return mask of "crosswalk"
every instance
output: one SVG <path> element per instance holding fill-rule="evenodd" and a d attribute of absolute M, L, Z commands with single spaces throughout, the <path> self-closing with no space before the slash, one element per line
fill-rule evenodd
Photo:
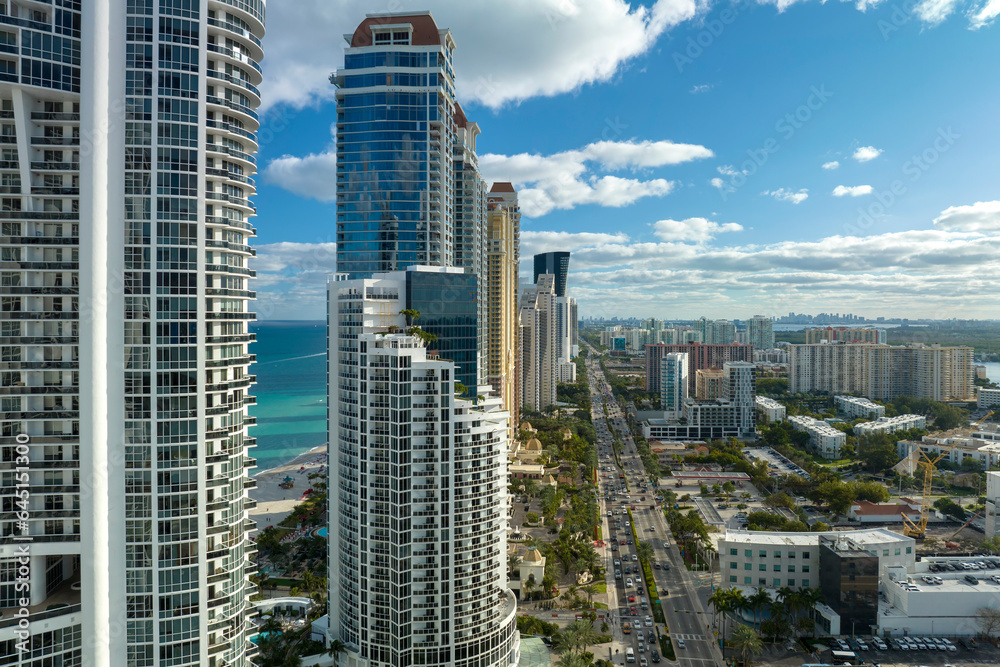
<path fill-rule="evenodd" d="M 670 633 L 670 637 L 677 639 L 682 639 L 686 641 L 693 640 L 707 640 L 706 636 L 701 634 Z"/>

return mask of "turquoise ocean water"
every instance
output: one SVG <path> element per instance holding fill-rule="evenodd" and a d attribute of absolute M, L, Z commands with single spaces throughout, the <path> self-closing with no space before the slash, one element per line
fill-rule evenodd
<path fill-rule="evenodd" d="M 257 438 L 257 447 L 250 452 L 258 461 L 257 473 L 286 463 L 300 454 L 326 442 L 326 338 L 325 323 L 321 321 L 270 321 L 251 324 L 250 329 L 257 334 L 257 342 L 251 345 L 250 351 L 257 355 L 257 361 L 250 371 L 258 377 L 253 391 L 257 397 L 257 405 L 250 408 L 250 415 L 257 417 L 257 426 L 250 429 L 250 435 Z"/>

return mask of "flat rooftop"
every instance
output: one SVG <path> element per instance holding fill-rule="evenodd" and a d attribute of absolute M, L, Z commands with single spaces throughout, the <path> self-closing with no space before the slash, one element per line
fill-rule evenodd
<path fill-rule="evenodd" d="M 857 530 L 812 532 L 788 532 L 750 531 L 728 529 L 722 539 L 731 542 L 741 542 L 749 544 L 800 545 L 818 545 L 820 536 L 835 539 L 843 538 L 850 540 L 860 547 L 869 544 L 883 544 L 890 541 L 913 541 L 912 539 L 890 530 L 883 528 Z"/>

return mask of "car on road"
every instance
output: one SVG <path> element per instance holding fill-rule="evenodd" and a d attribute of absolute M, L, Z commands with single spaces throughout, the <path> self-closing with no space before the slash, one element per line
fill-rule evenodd
<path fill-rule="evenodd" d="M 660 657 L 658 651 L 654 648 L 652 649 L 651 650 L 650 657 L 652 662 L 655 663 L 659 663 L 660 661 Z"/>
<path fill-rule="evenodd" d="M 633 585 L 633 581 L 631 578 L 627 578 L 625 584 L 626 582 L 626 587 L 627 587 L 631 588 Z M 635 599 L 631 600 L 634 601 L 634 600 Z"/>
<path fill-rule="evenodd" d="M 615 575 L 617 579 L 621 579 L 622 577 L 622 571 L 619 569 L 615 571 Z"/>
<path fill-rule="evenodd" d="M 653 625 L 653 621 L 651 616 L 647 614 L 644 618 L 644 622 L 646 627 L 650 627 L 650 629 Z"/>
<path fill-rule="evenodd" d="M 677 648 L 681 648 L 681 649 L 685 648 L 685 643 L 683 639 L 679 638 L 675 640 L 675 644 Z"/>
<path fill-rule="evenodd" d="M 636 599 L 636 598 L 635 594 L 630 594 L 628 598 L 629 603 L 635 603 Z"/>

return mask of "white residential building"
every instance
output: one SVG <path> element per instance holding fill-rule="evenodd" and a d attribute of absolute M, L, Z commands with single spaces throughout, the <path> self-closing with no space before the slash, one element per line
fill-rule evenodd
<path fill-rule="evenodd" d="M 688 396 L 688 355 L 684 353 L 669 353 L 664 355 L 661 361 L 660 406 L 668 418 L 680 417 L 684 401 Z"/>
<path fill-rule="evenodd" d="M 772 423 L 782 421 L 786 418 L 787 411 L 785 406 L 776 400 L 762 396 L 756 396 L 755 401 L 755 405 L 757 410 L 768 423 Z"/>
<path fill-rule="evenodd" d="M 996 409 L 1000 404 L 1000 388 L 976 387 L 977 397 L 977 407 L 981 409 Z"/>
<path fill-rule="evenodd" d="M 541 410 L 556 403 L 557 398 L 558 370 L 556 313 L 555 276 L 551 274 L 540 274 L 537 284 L 528 286 L 522 291 L 519 314 L 521 330 L 519 394 L 522 407 Z"/>
<path fill-rule="evenodd" d="M 918 428 L 922 429 L 926 427 L 926 417 L 920 415 L 909 414 L 890 417 L 881 417 L 874 421 L 861 423 L 854 426 L 854 430 L 855 436 L 859 438 L 876 433 L 893 433 L 897 431 Z"/>
<path fill-rule="evenodd" d="M 836 406 L 838 411 L 851 419 L 862 418 L 874 420 L 885 416 L 885 406 L 876 403 L 867 398 L 861 397 L 838 395 L 835 399 Z"/>
<path fill-rule="evenodd" d="M 901 440 L 897 441 L 897 453 L 901 460 L 900 465 L 905 465 L 902 471 L 912 475 L 916 470 L 913 460 L 922 460 L 918 450 L 922 450 L 928 454 L 944 454 L 944 459 L 959 466 L 967 459 L 977 461 L 986 470 L 1000 466 L 1000 426 L 993 424 L 982 424 L 974 429 L 967 437 L 961 435 L 945 437 L 923 436 L 920 441 Z"/>
<path fill-rule="evenodd" d="M 846 434 L 833 427 L 825 421 L 818 420 L 807 416 L 795 415 L 789 417 L 788 420 L 796 430 L 808 432 L 810 439 L 810 446 L 813 451 L 824 458 L 832 460 L 840 458 L 841 449 L 846 443 Z"/>
<path fill-rule="evenodd" d="M 985 531 L 987 539 L 995 536 L 1000 525 L 998 525 L 998 508 L 1000 508 L 1000 472 L 992 471 L 987 471 L 986 476 L 987 485 L 986 489 L 985 520 Z"/>
<path fill-rule="evenodd" d="M 769 350 L 774 348 L 773 318 L 767 317 L 760 315 L 755 315 L 747 320 L 747 338 L 746 342 L 755 348 L 755 350 Z"/>
<path fill-rule="evenodd" d="M 248 405 L 253 404 L 249 323 L 255 319 L 250 290 L 256 160 L 264 0 L 209 0 L 195 3 L 105 0 L 98 2 L 5 2 L 0 10 L 0 135 L 0 227 L 0 337 L 2 341 L 0 472 L 4 486 L 0 534 L 0 662 L 6 665 L 248 666 L 256 650 L 249 640 L 251 555 L 248 488 L 252 489 Z M 25 524 L 16 523 L 14 479 L 28 492 Z M 27 651 L 15 647 L 25 630 Z"/>
<path fill-rule="evenodd" d="M 755 437 L 756 419 L 755 404 L 756 370 L 754 364 L 747 362 L 725 362 L 723 366 L 723 398 L 711 401 L 697 401 L 689 398 L 683 400 L 679 416 L 648 419 L 643 425 L 646 440 L 681 441 L 720 439 L 732 437 L 746 439 Z"/>
<path fill-rule="evenodd" d="M 971 368 L 973 351 L 972 347 L 949 347 L 914 344 L 903 346 L 892 346 L 877 344 L 822 343 L 789 346 L 789 390 L 793 393 L 819 391 L 834 394 L 853 394 L 885 401 L 903 395 L 940 401 L 953 400 L 966 400 L 974 395 Z"/>
<path fill-rule="evenodd" d="M 507 413 L 486 385 L 479 388 L 479 404 L 455 396 L 456 364 L 429 354 L 419 336 L 406 334 L 407 273 L 460 271 L 455 269 L 410 266 L 410 271 L 378 274 L 368 279 L 346 280 L 344 273 L 328 284 L 330 495 L 328 640 L 341 640 L 349 648 L 339 663 L 351 667 L 397 666 L 410 664 L 507 666 L 517 664 L 519 651 L 515 599 L 506 582 Z"/>

